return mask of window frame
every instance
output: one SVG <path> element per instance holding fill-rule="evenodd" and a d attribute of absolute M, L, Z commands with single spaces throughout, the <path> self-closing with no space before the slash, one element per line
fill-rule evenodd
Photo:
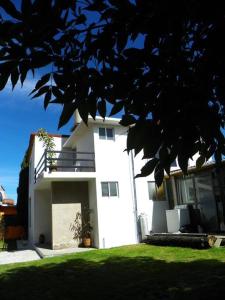
<path fill-rule="evenodd" d="M 115 133 L 114 128 L 110 127 L 99 127 L 98 130 L 99 139 L 102 140 L 109 140 L 114 141 L 115 139 Z M 109 137 L 108 133 L 107 132 L 108 130 L 112 130 L 112 137 Z M 104 135 L 100 135 L 100 130 L 104 130 Z"/>
<path fill-rule="evenodd" d="M 101 187 L 102 197 L 118 198 L 119 196 L 119 186 L 118 181 L 102 181 L 101 183 Z M 111 195 L 111 191 L 110 184 L 116 184 L 116 195 Z M 103 184 L 107 184 L 107 191 L 108 191 L 107 195 L 104 195 L 103 192 Z"/>

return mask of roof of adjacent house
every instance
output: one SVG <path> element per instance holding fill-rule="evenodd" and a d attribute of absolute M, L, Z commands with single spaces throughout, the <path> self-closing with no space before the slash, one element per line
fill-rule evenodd
<path fill-rule="evenodd" d="M 188 174 L 202 172 L 200 171 L 209 170 L 215 168 L 216 168 L 216 166 L 215 161 L 211 161 L 208 163 L 204 164 L 201 168 L 197 168 L 196 166 L 189 167 L 188 170 Z M 183 174 L 181 169 L 177 169 L 179 170 L 171 171 L 170 175 L 173 176 L 179 176 Z M 222 165 L 225 166 L 225 159 L 223 162 L 222 160 Z M 169 178 L 168 174 L 167 176 L 166 174 L 165 178 Z"/>

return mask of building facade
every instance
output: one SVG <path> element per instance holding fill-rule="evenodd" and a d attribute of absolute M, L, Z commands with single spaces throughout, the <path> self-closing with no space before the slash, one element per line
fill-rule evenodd
<path fill-rule="evenodd" d="M 166 232 L 166 215 L 165 211 L 168 207 L 168 202 L 161 194 L 160 199 L 156 199 L 155 184 L 153 175 L 143 178 L 133 179 L 139 172 L 144 163 L 141 158 L 141 154 L 135 158 L 126 152 L 127 128 L 121 126 L 118 119 L 110 118 L 103 120 L 97 117 L 95 121 L 89 120 L 88 127 L 81 121 L 70 136 L 61 136 L 53 135 L 55 144 L 54 157 L 57 166 L 57 170 L 51 171 L 48 156 L 37 134 L 32 134 L 30 139 L 29 150 L 29 239 L 32 244 L 38 244 L 41 235 L 45 237 L 45 241 L 53 249 L 68 247 L 72 245 L 79 245 L 80 240 L 76 238 L 77 229 L 76 224 L 77 218 L 87 207 L 91 210 L 90 217 L 92 232 L 93 246 L 99 248 L 106 248 L 137 243 L 141 240 L 140 225 L 140 217 L 144 218 L 146 234 L 151 231 L 158 232 Z"/>

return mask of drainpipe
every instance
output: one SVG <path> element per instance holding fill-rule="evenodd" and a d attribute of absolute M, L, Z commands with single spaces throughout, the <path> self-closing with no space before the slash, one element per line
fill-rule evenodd
<path fill-rule="evenodd" d="M 132 183 L 133 189 L 134 206 L 134 215 L 135 219 L 136 231 L 137 241 L 140 242 L 140 233 L 138 223 L 138 218 L 137 203 L 137 199 L 136 184 L 135 177 L 134 164 L 134 160 L 133 153 L 131 150 L 131 161 L 132 175 L 132 179 L 133 185 Z"/>

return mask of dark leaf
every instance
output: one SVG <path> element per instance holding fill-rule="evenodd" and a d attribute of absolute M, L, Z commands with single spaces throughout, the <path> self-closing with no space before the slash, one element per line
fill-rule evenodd
<path fill-rule="evenodd" d="M 13 1 L 7 0 L 0 0 L 0 7 L 1 7 L 5 10 L 7 14 L 16 19 L 21 19 L 21 15 L 19 11 L 17 11 L 17 10 L 13 3 L 11 2 Z"/>
<path fill-rule="evenodd" d="M 220 151 L 216 150 L 215 153 L 215 161 L 217 166 L 220 166 L 222 161 L 222 153 Z"/>
<path fill-rule="evenodd" d="M 63 111 L 62 112 L 59 120 L 58 129 L 59 129 L 67 123 L 73 115 L 75 110 L 77 107 L 78 106 L 74 103 L 65 103 L 63 107 Z"/>
<path fill-rule="evenodd" d="M 4 74 L 0 74 L 0 91 L 4 89 L 7 83 L 9 77 L 9 73 L 2 73 Z"/>
<path fill-rule="evenodd" d="M 37 93 L 32 97 L 33 98 L 31 99 L 36 98 L 44 94 L 45 93 L 47 93 L 49 89 L 49 86 L 43 86 L 45 87 L 41 87 Z"/>
<path fill-rule="evenodd" d="M 135 178 L 141 177 L 145 177 L 151 174 L 154 170 L 159 161 L 157 158 L 154 158 L 152 159 L 145 164 L 143 168 L 142 166 L 141 173 L 135 176 Z"/>
<path fill-rule="evenodd" d="M 184 174 L 187 174 L 188 164 L 188 160 L 189 160 L 188 156 L 182 153 L 179 153 L 178 156 L 178 163 L 181 169 Z"/>
<path fill-rule="evenodd" d="M 126 127 L 131 125 L 135 123 L 136 121 L 136 119 L 131 115 L 123 115 L 123 116 L 120 122 L 121 125 Z"/>
<path fill-rule="evenodd" d="M 76 22 L 74 22 L 78 25 L 79 24 L 84 24 L 85 23 L 87 18 L 86 17 L 84 14 L 82 14 L 76 18 Z"/>
<path fill-rule="evenodd" d="M 155 171 L 154 175 L 155 181 L 157 186 L 160 187 L 163 181 L 164 175 L 164 170 L 160 164 L 158 164 L 155 169 Z"/>
<path fill-rule="evenodd" d="M 33 52 L 30 57 L 31 58 L 30 67 L 33 68 L 38 68 L 46 66 L 52 61 L 50 57 L 47 52 L 41 51 L 35 51 L 37 52 Z"/>
<path fill-rule="evenodd" d="M 50 78 L 50 74 L 50 73 L 43 76 L 42 77 L 37 83 L 35 86 L 36 91 L 37 90 L 48 82 Z"/>
<path fill-rule="evenodd" d="M 82 101 L 78 108 L 78 113 L 79 111 L 80 116 L 86 125 L 87 125 L 88 121 L 88 112 L 87 105 L 85 101 Z"/>
<path fill-rule="evenodd" d="M 196 161 L 196 168 L 199 169 L 200 169 L 205 162 L 206 159 L 205 158 L 202 154 L 201 157 L 200 155 Z"/>
<path fill-rule="evenodd" d="M 23 84 L 26 78 L 29 68 L 28 64 L 26 63 L 28 62 L 21 62 L 19 66 L 20 76 L 21 85 L 23 86 Z"/>
<path fill-rule="evenodd" d="M 49 90 L 46 94 L 44 100 L 44 109 L 47 109 L 47 107 L 51 99 L 52 93 L 50 89 Z"/>
<path fill-rule="evenodd" d="M 103 100 L 102 100 L 98 102 L 97 106 L 99 113 L 102 118 L 105 118 L 106 114 L 106 102 Z"/>
<path fill-rule="evenodd" d="M 123 51 L 127 43 L 127 34 L 123 31 L 118 34 L 117 43 L 117 48 L 119 52 Z"/>
<path fill-rule="evenodd" d="M 93 1 L 92 2 L 92 3 L 86 7 L 85 8 L 86 10 L 93 11 L 101 11 L 105 9 L 106 8 L 108 7 L 104 4 L 103 0 L 95 0 Z"/>
<path fill-rule="evenodd" d="M 31 0 L 22 0 L 21 5 L 21 11 L 22 13 L 26 18 L 31 16 L 32 12 L 32 5 Z"/>
<path fill-rule="evenodd" d="M 16 68 L 12 71 L 11 76 L 12 88 L 13 90 L 18 81 L 19 77 L 19 73 L 18 68 Z"/>
<path fill-rule="evenodd" d="M 93 119 L 95 119 L 96 115 L 97 109 L 96 97 L 93 95 L 89 95 L 87 100 L 87 104 L 88 110 Z"/>
<path fill-rule="evenodd" d="M 118 113 L 123 109 L 124 103 L 123 101 L 118 101 L 120 102 L 116 102 L 113 106 L 112 108 L 109 116 L 110 116 L 114 115 Z"/>
<path fill-rule="evenodd" d="M 52 88 L 52 92 L 55 97 L 58 98 L 62 98 L 63 96 L 62 92 L 60 90 L 57 86 L 53 86 Z"/>
<path fill-rule="evenodd" d="M 64 76 L 60 74 L 56 73 L 54 73 L 53 76 L 55 82 L 58 87 L 64 89 L 66 85 L 65 83 L 66 81 Z"/>

